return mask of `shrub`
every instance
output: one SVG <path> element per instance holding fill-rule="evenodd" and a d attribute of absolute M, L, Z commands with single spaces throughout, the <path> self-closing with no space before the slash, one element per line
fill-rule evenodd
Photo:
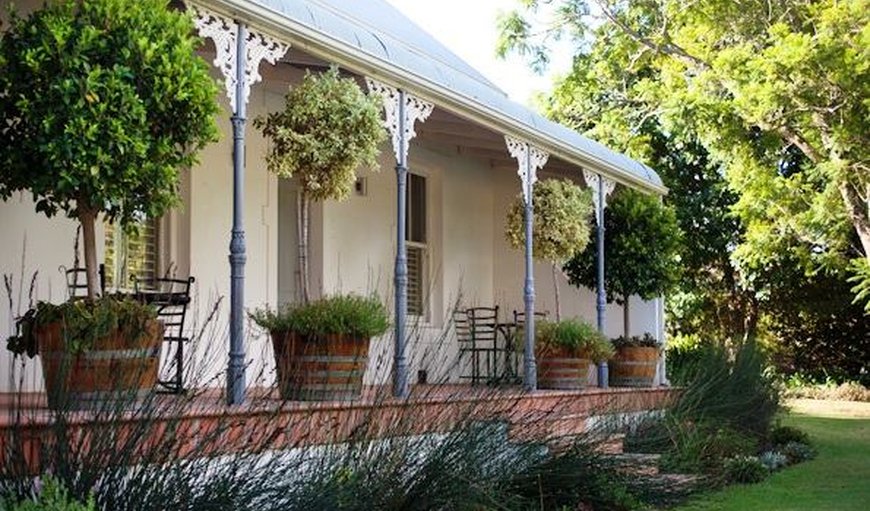
<path fill-rule="evenodd" d="M 870 402 L 870 389 L 858 382 L 849 381 L 838 384 L 831 381 L 819 384 L 815 384 L 793 378 L 789 378 L 786 382 L 786 388 L 784 396 L 788 398 L 800 398 L 830 400 L 839 400 L 863 402 Z"/>
<path fill-rule="evenodd" d="M 642 335 L 630 336 L 631 337 L 622 336 L 612 339 L 612 343 L 614 348 L 647 347 L 660 348 L 661 345 L 657 339 L 651 334 L 647 332 Z"/>
<path fill-rule="evenodd" d="M 813 459 L 816 457 L 816 451 L 809 445 L 804 443 L 792 441 L 780 447 L 780 451 L 788 458 L 790 464 L 794 464 Z"/>
<path fill-rule="evenodd" d="M 541 321 L 536 324 L 536 337 L 535 341 L 540 355 L 544 356 L 548 353 L 563 351 L 575 356 L 587 358 L 595 362 L 606 360 L 612 356 L 614 351 L 610 341 L 592 325 L 579 319 L 571 319 L 556 322 Z M 517 336 L 519 340 L 524 336 Z"/>
<path fill-rule="evenodd" d="M 765 479 L 769 472 L 763 463 L 756 456 L 737 456 L 735 457 L 726 459 L 723 466 L 725 476 L 729 482 L 745 484 L 757 483 Z"/>
<path fill-rule="evenodd" d="M 57 305 L 47 302 L 40 302 L 16 321 L 16 334 L 7 340 L 7 349 L 16 354 L 26 354 L 31 357 L 37 355 L 38 347 L 34 333 L 37 328 L 60 321 L 63 323 L 67 351 L 74 354 L 83 353 L 92 348 L 97 339 L 103 338 L 113 331 L 120 330 L 125 338 L 133 345 L 146 330 L 144 326 L 147 321 L 156 319 L 156 312 L 154 308 L 129 299 L 120 299 L 108 296 L 92 300 L 74 300 Z"/>
<path fill-rule="evenodd" d="M 96 511 L 96 507 L 92 494 L 85 503 L 80 502 L 70 496 L 68 491 L 65 486 L 51 477 L 46 477 L 42 479 L 42 487 L 35 499 L 21 501 L 9 507 L 9 511 Z"/>
<path fill-rule="evenodd" d="M 789 460 L 787 456 L 777 451 L 767 451 L 758 456 L 759 461 L 770 471 L 775 471 L 788 465 L 789 464 Z"/>
<path fill-rule="evenodd" d="M 805 444 L 809 444 L 809 436 L 805 432 L 793 427 L 779 425 L 771 430 L 769 437 L 770 443 L 775 446 L 782 446 L 792 442 L 796 442 Z"/>
<path fill-rule="evenodd" d="M 721 469 L 723 461 L 728 458 L 753 454 L 757 451 L 758 444 L 755 439 L 732 429 L 718 427 L 713 423 L 696 423 L 689 421 L 669 425 L 672 444 L 672 448 L 663 455 L 661 464 L 664 468 L 680 472 L 703 473 L 716 473 Z"/>
<path fill-rule="evenodd" d="M 251 314 L 251 318 L 261 327 L 272 332 L 292 332 L 308 337 L 319 337 L 329 334 L 342 334 L 357 337 L 368 338 L 384 334 L 389 328 L 388 313 L 382 303 L 375 297 L 364 297 L 350 294 L 328 297 L 305 304 L 292 304 L 279 311 L 274 311 L 268 308 L 258 309 Z"/>

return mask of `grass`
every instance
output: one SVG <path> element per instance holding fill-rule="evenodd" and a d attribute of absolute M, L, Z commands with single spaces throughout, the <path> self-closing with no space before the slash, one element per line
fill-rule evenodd
<path fill-rule="evenodd" d="M 760 484 L 731 486 L 722 491 L 702 495 L 677 508 L 676 511 L 739 510 L 759 509 L 782 511 L 814 510 L 865 511 L 870 503 L 870 432 L 870 403 L 800 399 L 789 402 L 790 412 L 782 417 L 783 424 L 797 427 L 807 432 L 819 453 L 816 459 L 777 472 Z"/>

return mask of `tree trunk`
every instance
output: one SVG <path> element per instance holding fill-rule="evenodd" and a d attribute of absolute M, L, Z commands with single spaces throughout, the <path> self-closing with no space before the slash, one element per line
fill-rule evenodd
<path fill-rule="evenodd" d="M 870 259 L 870 207 L 865 200 L 863 200 L 853 186 L 844 179 L 839 183 L 838 188 L 843 199 L 846 207 L 847 214 L 857 233 L 864 251 L 864 257 Z"/>
<path fill-rule="evenodd" d="M 298 263 L 300 290 L 301 298 L 304 304 L 310 302 L 309 277 L 308 250 L 309 218 L 309 200 L 304 191 L 300 191 L 298 196 L 297 205 L 297 226 L 298 248 Z"/>
<path fill-rule="evenodd" d="M 629 304 L 630 296 L 626 295 L 623 302 L 623 311 L 624 331 L 624 335 L 627 339 L 630 335 L 630 309 Z"/>
<path fill-rule="evenodd" d="M 95 225 L 97 214 L 95 210 L 88 208 L 79 208 L 78 217 L 82 227 L 82 234 L 84 249 L 84 253 L 88 298 L 92 300 L 96 298 L 99 288 L 96 250 Z"/>
<path fill-rule="evenodd" d="M 749 305 L 744 324 L 744 341 L 754 340 L 756 338 L 758 325 L 759 313 L 759 303 L 757 299 L 752 296 L 749 301 Z"/>
<path fill-rule="evenodd" d="M 557 276 L 557 269 L 556 264 L 552 264 L 552 273 L 554 285 L 555 297 L 555 316 L 557 322 L 561 320 L 560 293 L 558 281 Z"/>

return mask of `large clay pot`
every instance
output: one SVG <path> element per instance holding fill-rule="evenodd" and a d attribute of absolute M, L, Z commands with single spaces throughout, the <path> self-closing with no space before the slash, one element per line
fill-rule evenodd
<path fill-rule="evenodd" d="M 591 362 L 589 359 L 580 357 L 565 351 L 549 351 L 540 356 L 537 367 L 538 377 L 538 387 L 546 389 L 573 390 L 581 389 L 589 385 L 589 370 Z"/>
<path fill-rule="evenodd" d="M 652 347 L 622 347 L 617 349 L 615 356 L 609 363 L 609 380 L 610 386 L 619 387 L 653 387 L 658 361 L 658 348 Z"/>
<path fill-rule="evenodd" d="M 369 339 L 336 334 L 313 338 L 304 337 L 291 332 L 272 332 L 272 338 L 276 361 L 279 391 L 282 399 L 305 401 L 346 401 L 358 399 L 361 395 L 364 375 L 368 361 Z"/>
<path fill-rule="evenodd" d="M 34 333 L 38 343 L 49 406 L 56 409 L 100 409 L 111 410 L 115 406 L 141 398 L 153 391 L 157 381 L 161 347 L 163 340 L 163 325 L 158 321 L 152 320 L 145 323 L 144 331 L 134 340 L 129 340 L 123 332 L 117 331 L 96 340 L 92 348 L 81 354 L 71 354 L 67 348 L 68 342 L 61 321 L 38 327 Z"/>

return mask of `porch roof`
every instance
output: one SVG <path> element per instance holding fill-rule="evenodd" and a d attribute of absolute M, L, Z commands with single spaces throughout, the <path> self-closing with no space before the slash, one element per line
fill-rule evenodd
<path fill-rule="evenodd" d="M 402 88 L 451 112 L 500 133 L 526 140 L 568 163 L 603 174 L 621 183 L 656 193 L 666 193 L 667 189 L 653 169 L 540 115 L 508 98 L 498 87 L 384 0 L 349 1 L 345 0 L 205 0 L 210 4 L 292 43 L 294 47 L 394 86 Z"/>

